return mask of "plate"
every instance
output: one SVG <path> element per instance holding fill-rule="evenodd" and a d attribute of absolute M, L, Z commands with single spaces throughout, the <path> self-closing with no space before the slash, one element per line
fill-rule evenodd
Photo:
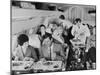
<path fill-rule="evenodd" d="M 15 71 L 25 71 L 30 69 L 33 63 L 33 61 L 12 61 L 12 70 Z"/>

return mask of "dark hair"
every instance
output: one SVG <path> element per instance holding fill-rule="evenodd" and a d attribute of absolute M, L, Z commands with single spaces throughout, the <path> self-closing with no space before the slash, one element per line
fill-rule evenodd
<path fill-rule="evenodd" d="M 64 20 L 65 18 L 65 16 L 64 15 L 60 15 L 59 18 Z"/>
<path fill-rule="evenodd" d="M 75 21 L 76 23 L 81 22 L 81 19 L 80 18 L 76 18 Z"/>
<path fill-rule="evenodd" d="M 40 36 L 41 32 L 40 31 L 41 27 L 47 28 L 46 27 L 46 26 L 42 24 L 39 26 L 38 27 L 36 34 L 39 34 Z"/>
<path fill-rule="evenodd" d="M 18 44 L 21 46 L 26 42 L 30 41 L 29 40 L 28 36 L 25 34 L 20 34 L 18 38 Z"/>
<path fill-rule="evenodd" d="M 38 27 L 40 28 L 42 27 L 46 28 L 46 26 L 42 24 Z"/>

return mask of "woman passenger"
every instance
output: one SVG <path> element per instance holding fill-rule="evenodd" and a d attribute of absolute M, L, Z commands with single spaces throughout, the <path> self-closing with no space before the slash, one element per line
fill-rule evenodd
<path fill-rule="evenodd" d="M 31 46 L 29 44 L 29 39 L 27 35 L 25 34 L 20 34 L 18 37 L 18 41 L 17 39 L 18 42 L 18 46 L 15 51 L 15 60 L 20 61 L 37 61 L 38 60 L 37 55 L 35 49 Z"/>

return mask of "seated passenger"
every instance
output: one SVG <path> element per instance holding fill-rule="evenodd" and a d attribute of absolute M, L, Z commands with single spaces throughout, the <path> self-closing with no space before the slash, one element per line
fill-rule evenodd
<path fill-rule="evenodd" d="M 15 60 L 19 61 L 17 60 L 22 61 L 28 61 L 32 60 L 33 61 L 37 61 L 38 60 L 37 55 L 35 49 L 31 46 L 30 46 L 28 42 L 29 40 L 28 36 L 24 34 L 20 34 L 18 37 L 18 46 L 15 51 Z"/>
<path fill-rule="evenodd" d="M 50 37 L 51 39 L 52 35 L 50 33 L 46 32 L 46 28 L 45 25 L 41 24 L 43 25 L 40 25 L 37 31 L 38 37 L 39 38 L 41 47 L 40 48 L 40 59 L 44 58 L 43 57 L 42 51 L 46 51 L 45 50 L 46 46 L 45 45 L 44 40 L 48 37 Z M 43 43 L 44 43 L 44 44 L 43 45 Z M 44 49 L 44 50 L 43 50 L 43 49 Z"/>

